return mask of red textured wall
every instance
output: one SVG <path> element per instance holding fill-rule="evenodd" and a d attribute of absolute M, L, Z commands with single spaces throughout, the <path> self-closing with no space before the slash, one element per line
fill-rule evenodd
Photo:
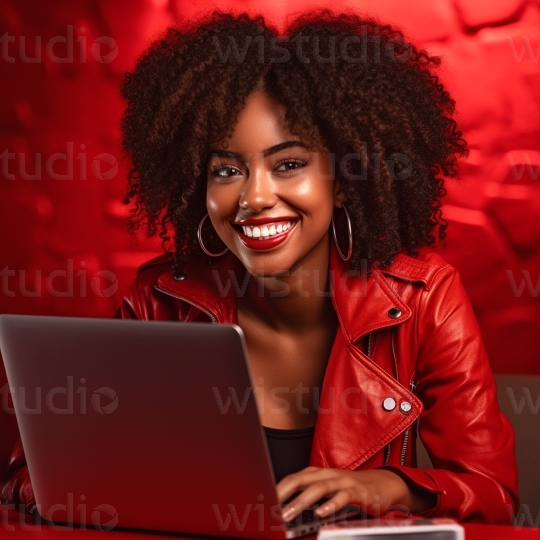
<path fill-rule="evenodd" d="M 0 312 L 110 317 L 133 278 L 137 265 L 160 252 L 159 242 L 141 239 L 132 243 L 126 231 L 125 211 L 121 205 L 128 165 L 120 160 L 119 121 L 123 106 L 117 87 L 153 34 L 172 22 L 192 16 L 206 5 L 170 0 L 58 1 L 51 2 L 3 0 L 0 4 L 1 69 L 0 194 Z M 472 150 L 469 159 L 462 161 L 463 181 L 451 181 L 443 215 L 450 221 L 447 249 L 440 252 L 459 269 L 478 317 L 494 370 L 499 373 L 540 373 L 536 337 L 540 328 L 540 49 L 540 0 L 412 0 L 355 1 L 352 7 L 399 26 L 413 42 L 444 58 L 440 76 L 457 101 L 461 126 Z M 290 10 L 302 8 L 301 3 L 280 2 L 263 12 L 278 23 Z M 215 3 L 218 7 L 258 11 L 260 3 Z"/>

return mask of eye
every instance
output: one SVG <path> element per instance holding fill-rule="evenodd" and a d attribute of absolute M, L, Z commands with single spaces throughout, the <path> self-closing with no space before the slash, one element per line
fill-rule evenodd
<path fill-rule="evenodd" d="M 230 171 L 234 171 L 240 174 L 242 173 L 239 170 L 233 167 L 229 166 L 214 165 L 214 166 L 210 168 L 209 172 L 212 177 L 219 179 L 227 179 L 231 176 Z"/>
<path fill-rule="evenodd" d="M 276 164 L 276 171 L 281 172 L 288 172 L 298 168 L 301 168 L 305 166 L 307 162 L 302 160 L 296 159 L 292 159 L 288 158 L 290 159 L 285 159 L 281 161 Z M 278 170 L 283 167 L 287 167 L 284 169 Z M 288 168 L 289 165 L 292 165 L 292 167 Z"/>

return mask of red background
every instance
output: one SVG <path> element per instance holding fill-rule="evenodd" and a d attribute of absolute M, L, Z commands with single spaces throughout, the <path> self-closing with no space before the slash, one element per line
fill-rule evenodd
<path fill-rule="evenodd" d="M 118 89 L 124 75 L 157 32 L 168 25 L 192 17 L 211 4 L 171 0 L 101 0 L 45 2 L 5 0 L 0 3 L 1 70 L 0 193 L 0 313 L 111 317 L 134 276 L 137 265 L 161 252 L 160 242 L 142 237 L 134 243 L 126 232 L 126 210 L 121 204 L 129 164 L 121 160 L 119 122 L 123 105 Z M 495 373 L 540 374 L 536 337 L 540 328 L 540 15 L 540 0 L 383 0 L 357 1 L 348 5 L 400 28 L 411 41 L 444 59 L 439 74 L 457 102 L 458 120 L 471 149 L 470 157 L 461 161 L 463 181 L 450 180 L 443 215 L 449 220 L 448 249 L 439 248 L 442 255 L 459 269 L 478 318 Z M 318 4 L 282 1 L 264 5 L 264 15 L 279 24 L 289 12 Z M 216 2 L 215 6 L 259 13 L 261 2 Z"/>

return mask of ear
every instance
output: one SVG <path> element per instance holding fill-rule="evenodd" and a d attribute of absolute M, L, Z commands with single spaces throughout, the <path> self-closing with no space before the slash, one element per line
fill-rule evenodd
<path fill-rule="evenodd" d="M 334 206 L 341 208 L 343 204 L 347 199 L 347 198 L 346 194 L 342 191 L 341 187 L 337 179 L 334 183 Z"/>

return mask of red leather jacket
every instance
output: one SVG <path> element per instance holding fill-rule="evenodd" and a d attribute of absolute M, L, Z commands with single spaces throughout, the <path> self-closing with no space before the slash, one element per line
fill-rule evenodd
<path fill-rule="evenodd" d="M 498 407 L 495 383 L 473 310 L 456 269 L 429 248 L 423 248 L 418 259 L 399 253 L 388 268 L 373 267 L 372 275 L 367 278 L 352 270 L 342 261 L 331 242 L 329 271 L 332 302 L 339 320 L 339 327 L 328 362 L 322 387 L 310 461 L 309 465 L 354 470 L 385 467 L 401 475 L 412 485 L 437 494 L 437 504 L 423 515 L 447 515 L 459 520 L 511 524 L 519 503 L 513 429 Z M 153 320 L 203 321 L 214 323 L 237 323 L 236 299 L 242 286 L 245 270 L 231 251 L 219 258 L 199 257 L 186 268 L 186 279 L 179 281 L 172 278 L 170 255 L 165 254 L 143 264 L 114 317 Z M 31 505 L 33 496 L 21 448 L 18 444 L 10 463 L 9 477 L 2 494 L 5 499 Z M 419 434 L 435 469 L 416 469 L 415 438 Z"/>

